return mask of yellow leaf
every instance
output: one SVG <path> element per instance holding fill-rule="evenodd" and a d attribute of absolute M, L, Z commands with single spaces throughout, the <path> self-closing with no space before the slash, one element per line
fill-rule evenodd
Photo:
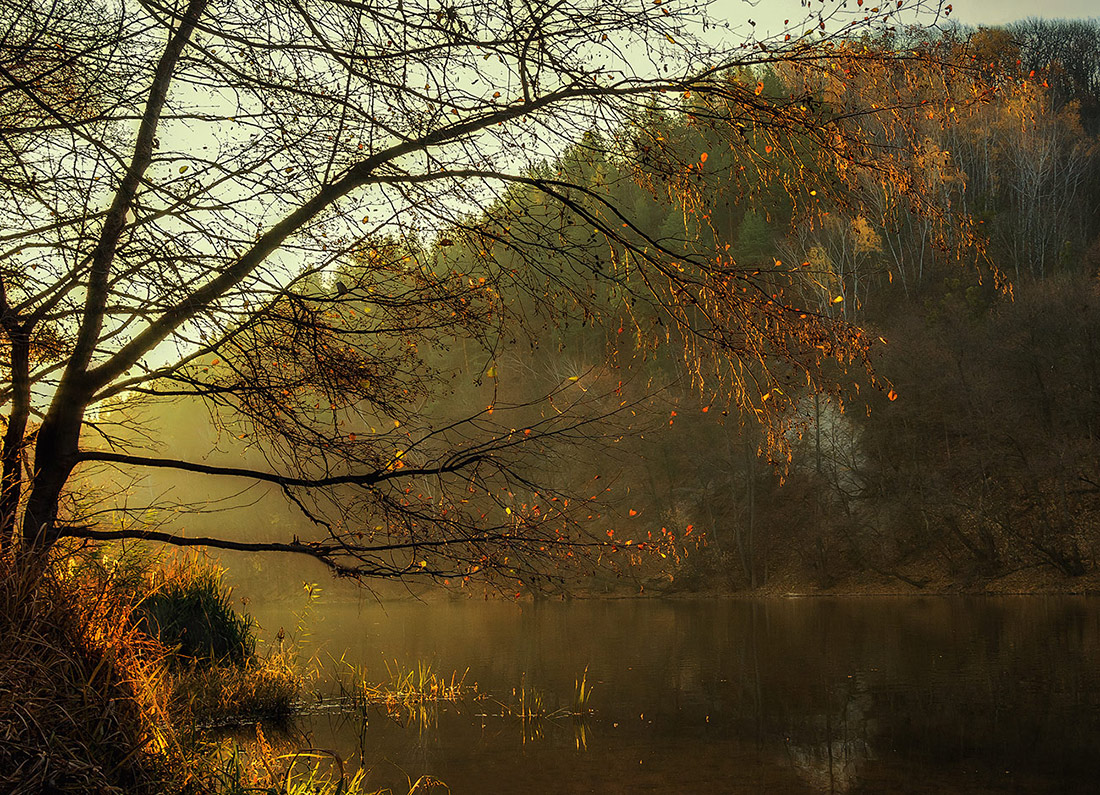
<path fill-rule="evenodd" d="M 491 366 L 486 372 L 487 377 L 492 378 L 497 378 L 497 372 L 495 366 Z"/>
<path fill-rule="evenodd" d="M 179 173 L 182 174 L 186 172 L 189 168 L 189 166 L 188 165 L 184 165 L 179 168 Z"/>
<path fill-rule="evenodd" d="M 843 296 L 839 295 L 832 299 L 832 303 L 835 304 L 842 302 L 844 300 Z"/>

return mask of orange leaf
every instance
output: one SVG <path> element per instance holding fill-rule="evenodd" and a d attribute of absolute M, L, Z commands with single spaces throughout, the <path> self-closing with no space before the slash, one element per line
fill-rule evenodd
<path fill-rule="evenodd" d="M 636 516 L 638 512 L 634 509 L 629 509 L 629 515 L 632 516 Z"/>
<path fill-rule="evenodd" d="M 707 152 L 703 152 L 700 156 L 700 160 L 701 164 L 706 162 L 708 158 L 708 154 Z"/>
<path fill-rule="evenodd" d="M 888 392 L 887 396 L 890 401 L 895 401 L 898 396 L 896 392 L 892 389 Z"/>
<path fill-rule="evenodd" d="M 764 84 L 762 82 L 758 82 L 755 89 L 755 94 L 759 96 L 762 92 L 764 88 Z"/>

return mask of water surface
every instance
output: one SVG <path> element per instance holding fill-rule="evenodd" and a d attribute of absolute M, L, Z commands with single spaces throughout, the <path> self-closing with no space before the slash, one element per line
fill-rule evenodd
<path fill-rule="evenodd" d="M 305 723 L 316 747 L 334 748 L 370 768 L 370 784 L 404 793 L 407 779 L 429 774 L 445 781 L 456 795 L 495 793 L 895 793 L 1094 792 L 1100 782 L 1100 602 L 1070 597 L 942 598 L 872 598 L 699 601 L 455 602 L 342 605 L 321 608 L 310 617 L 309 649 L 324 659 L 343 657 L 364 667 L 371 679 L 385 680 L 388 664 L 430 662 L 436 671 L 458 671 L 492 698 L 439 707 L 427 714 L 394 719 L 377 710 L 365 722 L 329 714 L 313 715 Z M 548 710 L 572 705 L 576 679 L 587 667 L 593 716 L 526 722 L 502 715 L 499 703 L 516 703 L 515 689 L 539 692 Z M 294 620 L 271 612 L 257 617 L 271 631 Z"/>

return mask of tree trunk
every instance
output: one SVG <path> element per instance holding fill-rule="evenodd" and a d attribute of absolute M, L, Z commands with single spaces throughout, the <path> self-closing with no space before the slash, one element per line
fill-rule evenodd
<path fill-rule="evenodd" d="M 2 474 L 0 478 L 0 558 L 10 553 L 14 547 L 17 517 L 22 488 L 21 462 L 30 407 L 29 380 L 29 362 L 30 334 L 25 327 L 16 327 L 8 330 L 11 360 L 10 372 L 11 378 L 12 406 L 2 444 Z"/>
<path fill-rule="evenodd" d="M 65 485 L 78 460 L 79 440 L 87 398 L 76 390 L 63 388 L 58 393 L 51 408 L 38 432 L 35 446 L 34 475 L 23 519 L 22 531 L 24 552 L 39 555 L 48 551 L 59 537 L 57 525 L 60 498 Z"/>

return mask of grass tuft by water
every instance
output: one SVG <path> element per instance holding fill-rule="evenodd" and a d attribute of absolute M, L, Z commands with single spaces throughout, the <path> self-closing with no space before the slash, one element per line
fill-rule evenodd
<path fill-rule="evenodd" d="M 366 795 L 445 795 L 451 791 L 445 784 L 430 775 L 408 781 L 408 789 L 400 791 L 368 789 L 367 771 L 359 767 L 350 773 L 339 755 L 329 750 L 308 748 L 285 750 L 272 745 L 258 726 L 255 740 L 246 745 L 232 739 L 210 744 L 205 754 L 208 764 L 203 777 L 201 791 L 210 795 Z"/>

